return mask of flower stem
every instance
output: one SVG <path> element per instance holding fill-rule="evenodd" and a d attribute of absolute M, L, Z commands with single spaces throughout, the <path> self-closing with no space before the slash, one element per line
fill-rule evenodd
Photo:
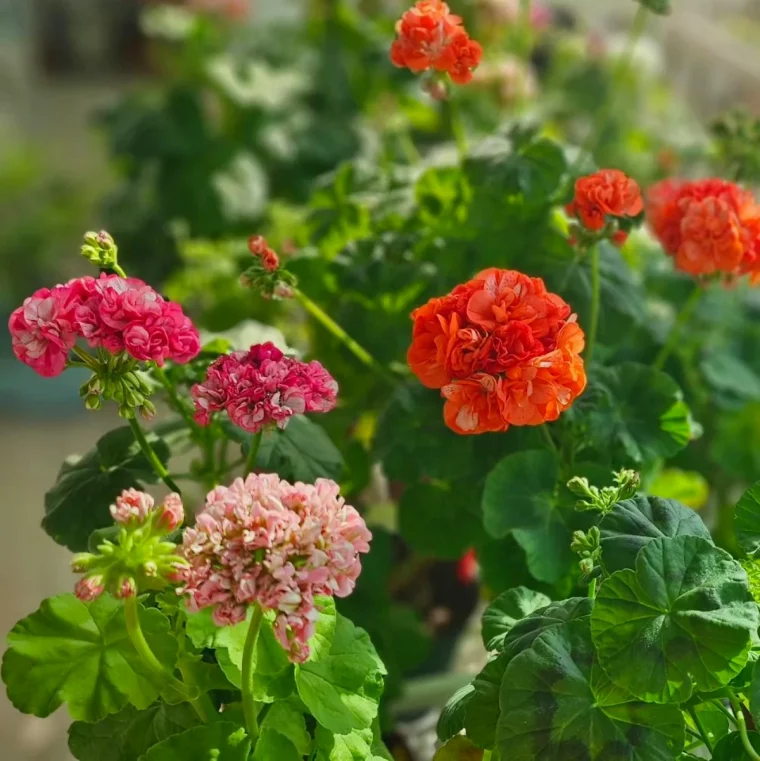
<path fill-rule="evenodd" d="M 600 265 L 600 254 L 598 245 L 594 245 L 590 251 L 591 285 L 591 309 L 586 356 L 585 357 L 587 364 L 591 364 L 597 336 L 600 310 L 601 290 Z"/>
<path fill-rule="evenodd" d="M 253 681 L 253 657 L 263 619 L 263 611 L 259 605 L 253 605 L 253 615 L 250 622 L 243 653 L 241 682 L 242 686 L 242 698 L 245 721 L 249 737 L 255 742 L 259 732 L 257 717 L 257 711 L 252 691 Z"/>
<path fill-rule="evenodd" d="M 704 744 L 712 755 L 713 748 L 708 735 L 703 726 L 698 716 L 694 707 L 689 707 L 688 711 L 693 721 Z"/>
<path fill-rule="evenodd" d="M 593 600 L 596 596 L 597 588 L 597 578 L 592 578 L 589 584 L 588 593 L 588 598 Z"/>
<path fill-rule="evenodd" d="M 456 144 L 460 160 L 464 162 L 468 153 L 467 139 L 461 117 L 461 112 L 458 105 L 452 94 L 448 98 L 442 101 L 442 105 L 444 117 L 447 123 L 448 129 Z"/>
<path fill-rule="evenodd" d="M 253 472 L 255 468 L 257 458 L 261 445 L 263 437 L 263 430 L 262 430 L 252 436 L 249 453 L 246 462 L 246 474 Z"/>
<path fill-rule="evenodd" d="M 726 708 L 721 699 L 716 699 L 711 701 L 727 718 L 736 728 L 737 722 L 733 714 Z"/>
<path fill-rule="evenodd" d="M 662 370 L 676 345 L 683 327 L 689 321 L 695 310 L 702 296 L 703 290 L 699 284 L 697 284 L 683 307 L 677 316 L 665 343 L 652 365 L 654 369 Z"/>
<path fill-rule="evenodd" d="M 748 757 L 753 761 L 760 761 L 760 755 L 754 748 L 748 735 L 746 721 L 741 703 L 736 695 L 733 691 L 728 690 L 729 699 L 734 713 L 745 751 Z"/>
<path fill-rule="evenodd" d="M 130 418 L 129 423 L 136 441 L 139 445 L 141 450 L 150 463 L 155 472 L 164 483 L 174 492 L 181 494 L 180 489 L 172 479 L 168 471 L 155 452 L 148 441 L 137 419 L 135 418 Z"/>
<path fill-rule="evenodd" d="M 309 314 L 313 317 L 345 346 L 361 362 L 375 371 L 391 383 L 395 384 L 396 380 L 385 367 L 378 362 L 372 355 L 357 342 L 320 307 L 301 291 L 294 288 L 294 296 Z"/>
<path fill-rule="evenodd" d="M 482 757 L 482 761 L 490 761 L 492 756 L 492 752 L 489 750 L 485 750 Z"/>
<path fill-rule="evenodd" d="M 118 263 L 114 262 L 112 266 L 111 267 L 115 273 L 121 277 L 126 279 L 127 277 L 126 273 L 125 272 Z"/>
<path fill-rule="evenodd" d="M 164 370 L 155 363 L 153 366 L 153 373 L 164 388 L 173 408 L 187 423 L 191 430 L 199 429 L 199 427 L 192 414 L 178 394 L 175 387 Z"/>
<path fill-rule="evenodd" d="M 546 442 L 553 453 L 558 455 L 559 451 L 555 442 L 545 423 L 539 427 Z"/>
<path fill-rule="evenodd" d="M 86 366 L 95 371 L 99 370 L 99 364 L 95 357 L 94 357 L 76 345 L 71 348 L 72 353 L 79 357 Z"/>

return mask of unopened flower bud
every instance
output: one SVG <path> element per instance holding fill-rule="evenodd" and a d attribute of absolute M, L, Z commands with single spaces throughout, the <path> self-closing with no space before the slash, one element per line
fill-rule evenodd
<path fill-rule="evenodd" d="M 254 281 L 252 277 L 246 273 L 240 275 L 239 281 L 242 287 L 247 288 L 252 287 Z"/>
<path fill-rule="evenodd" d="M 593 571 L 594 567 L 594 560 L 591 558 L 585 558 L 580 561 L 579 565 L 581 572 L 585 574 L 589 574 Z"/>
<path fill-rule="evenodd" d="M 437 77 L 434 77 L 423 82 L 423 90 L 432 98 L 437 101 L 443 101 L 448 100 L 449 95 L 447 86 L 444 81 Z"/>
<path fill-rule="evenodd" d="M 122 491 L 121 495 L 116 498 L 116 502 L 110 508 L 111 515 L 115 522 L 128 526 L 143 525 L 147 520 L 154 506 L 154 499 L 148 494 L 132 488 Z"/>
<path fill-rule="evenodd" d="M 273 295 L 278 299 L 284 300 L 292 298 L 294 295 L 294 291 L 289 285 L 279 282 L 273 290 Z"/>
<path fill-rule="evenodd" d="M 89 602 L 94 600 L 104 593 L 103 577 L 100 574 L 83 578 L 79 581 L 75 587 L 75 594 L 78 599 L 84 602 Z"/>
<path fill-rule="evenodd" d="M 146 399 L 143 403 L 139 410 L 142 418 L 146 420 L 151 420 L 155 416 L 156 412 L 156 408 L 153 403 Z"/>
<path fill-rule="evenodd" d="M 137 587 L 133 578 L 129 577 L 124 577 L 118 582 L 114 591 L 114 596 L 118 599 L 123 599 L 133 597 L 135 597 L 137 593 Z"/>
<path fill-rule="evenodd" d="M 84 239 L 85 243 L 81 248 L 82 255 L 92 263 L 101 267 L 112 267 L 117 261 L 117 257 L 118 249 L 111 235 L 105 231 L 95 232 L 86 232 Z"/>
<path fill-rule="evenodd" d="M 121 418 L 129 420 L 134 418 L 135 416 L 134 410 L 131 407 L 123 405 L 118 406 L 118 414 Z"/>
<path fill-rule="evenodd" d="M 92 565 L 97 559 L 97 556 L 90 553 L 79 553 L 72 558 L 71 565 L 72 571 L 76 573 L 86 573 Z"/>
<path fill-rule="evenodd" d="M 102 400 L 100 396 L 96 394 L 91 394 L 86 397 L 85 402 L 85 407 L 89 410 L 93 411 L 98 410 L 102 407 Z"/>
<path fill-rule="evenodd" d="M 153 561 L 146 561 L 142 566 L 142 571 L 145 576 L 152 578 L 156 576 L 158 572 L 158 568 L 157 564 Z"/>
<path fill-rule="evenodd" d="M 184 510 L 182 501 L 179 495 L 175 493 L 171 493 L 165 499 L 162 505 L 157 509 L 154 524 L 156 528 L 166 533 L 170 533 L 177 529 L 184 521 Z"/>

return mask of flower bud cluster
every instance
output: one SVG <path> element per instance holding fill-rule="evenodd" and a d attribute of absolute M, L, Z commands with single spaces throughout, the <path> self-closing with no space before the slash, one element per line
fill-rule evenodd
<path fill-rule="evenodd" d="M 136 361 L 124 353 L 123 355 L 109 355 L 103 362 L 91 365 L 94 373 L 80 388 L 79 392 L 89 410 L 99 410 L 104 400 L 117 402 L 119 415 L 123 418 L 130 419 L 135 417 L 136 413 L 149 420 L 155 415 L 156 408 L 149 398 L 153 390 L 139 369 Z"/>
<path fill-rule="evenodd" d="M 595 526 L 590 528 L 588 532 L 580 531 L 574 531 L 571 546 L 571 550 L 581 556 L 580 569 L 584 576 L 597 576 L 600 569 L 600 564 L 602 551 L 600 543 L 600 529 Z"/>
<path fill-rule="evenodd" d="M 150 494 L 131 488 L 122 492 L 110 509 L 118 531 L 114 542 L 106 538 L 99 544 L 95 553 L 79 553 L 72 561 L 72 571 L 84 575 L 75 588 L 75 594 L 81 601 L 92 601 L 107 591 L 119 599 L 136 596 L 140 591 L 161 589 L 169 585 L 179 569 L 187 564 L 176 552 L 176 544 L 166 540 L 167 536 L 179 528 L 184 520 L 184 508 L 178 494 L 169 494 L 157 508 Z"/>
<path fill-rule="evenodd" d="M 614 485 L 600 488 L 591 485 L 587 479 L 582 477 L 575 477 L 568 482 L 568 489 L 575 495 L 584 498 L 577 502 L 576 509 L 583 511 L 596 511 L 606 515 L 616 503 L 634 496 L 640 485 L 640 475 L 633 470 L 623 469 L 613 475 Z"/>
<path fill-rule="evenodd" d="M 118 248 L 110 234 L 104 230 L 99 232 L 87 232 L 84 237 L 85 242 L 81 249 L 81 254 L 91 263 L 101 268 L 112 268 L 118 264 Z"/>
<path fill-rule="evenodd" d="M 297 281 L 296 277 L 282 266 L 280 259 L 276 252 L 270 247 L 262 236 L 250 236 L 248 243 L 248 248 L 254 259 L 253 263 L 244 271 L 240 278 L 241 284 L 245 287 L 254 288 L 259 291 L 264 298 L 281 300 L 292 298 Z"/>

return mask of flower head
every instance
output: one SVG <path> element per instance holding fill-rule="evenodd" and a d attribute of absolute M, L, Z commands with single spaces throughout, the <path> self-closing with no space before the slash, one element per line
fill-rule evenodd
<path fill-rule="evenodd" d="M 173 532 L 183 523 L 185 516 L 183 504 L 180 496 L 174 492 L 164 498 L 162 503 L 156 511 L 155 526 L 164 533 L 168 534 Z"/>
<path fill-rule="evenodd" d="M 391 60 L 394 65 L 407 68 L 416 73 L 432 69 L 439 72 L 447 72 L 455 83 L 464 84 L 471 80 L 473 71 L 479 64 L 482 57 L 482 49 L 479 43 L 472 40 L 462 24 L 461 18 L 450 13 L 448 5 L 440 0 L 421 0 L 416 5 L 404 13 L 396 25 L 397 37 L 391 48 Z"/>
<path fill-rule="evenodd" d="M 154 499 L 149 494 L 130 488 L 123 491 L 121 495 L 116 498 L 116 502 L 110 508 L 111 515 L 115 522 L 125 525 L 143 525 L 147 520 L 153 509 L 154 503 Z"/>
<path fill-rule="evenodd" d="M 407 357 L 411 369 L 426 387 L 440 389 L 445 401 L 444 418 L 447 425 L 458 434 L 469 434 L 507 430 L 510 425 L 536 425 L 556 419 L 586 387 L 586 377 L 580 353 L 584 346 L 584 335 L 569 307 L 560 297 L 548 292 L 542 280 L 509 270 L 488 269 L 442 298 L 435 298 L 413 312 L 413 338 Z"/>
<path fill-rule="evenodd" d="M 337 383 L 319 362 L 313 361 L 307 364 L 291 357 L 286 357 L 273 343 L 253 345 L 248 352 L 237 352 L 220 357 L 208 369 L 205 381 L 191 388 L 196 410 L 196 419 L 203 425 L 207 425 L 213 413 L 226 410 L 232 422 L 247 432 L 255 433 L 273 424 L 283 429 L 292 415 L 314 412 L 327 412 L 335 406 L 338 388 Z"/>
<path fill-rule="evenodd" d="M 248 605 L 256 604 L 275 613 L 275 633 L 293 661 L 301 662 L 309 657 L 308 639 L 313 635 L 318 612 L 315 605 L 315 595 L 342 596 L 350 594 L 361 571 L 360 554 L 368 552 L 371 535 L 359 513 L 340 497 L 338 484 L 326 479 L 318 479 L 315 484 L 289 483 L 272 474 L 260 475 L 251 474 L 244 481 L 238 477 L 230 487 L 218 487 L 208 494 L 205 509 L 198 515 L 195 527 L 185 529 L 180 553 L 188 565 L 177 573 L 189 608 L 193 611 L 213 605 L 215 622 L 220 626 L 244 621 Z"/>
<path fill-rule="evenodd" d="M 643 210 L 643 200 L 638 184 L 621 171 L 614 169 L 606 169 L 576 180 L 574 200 L 567 206 L 567 212 L 572 216 L 576 216 L 588 231 L 601 231 L 605 226 L 608 216 L 615 217 L 638 216 Z"/>
<path fill-rule="evenodd" d="M 654 185 L 647 195 L 647 216 L 649 223 L 668 254 L 672 256 L 678 269 L 695 276 L 719 273 L 730 276 L 749 273 L 754 283 L 760 276 L 760 208 L 751 194 L 733 183 L 718 179 L 706 179 L 695 181 L 666 180 Z"/>

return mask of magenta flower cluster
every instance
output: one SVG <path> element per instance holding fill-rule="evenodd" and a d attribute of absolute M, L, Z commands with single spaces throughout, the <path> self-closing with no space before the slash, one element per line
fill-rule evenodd
<path fill-rule="evenodd" d="M 238 623 L 246 619 L 247 605 L 258 604 L 263 610 L 276 612 L 274 628 L 277 637 L 293 662 L 304 662 L 309 656 L 308 640 L 314 634 L 318 611 L 315 605 L 315 595 L 348 596 L 361 572 L 360 553 L 368 553 L 371 534 L 360 514 L 340 497 L 338 484 L 328 479 L 318 479 L 315 484 L 289 483 L 272 474 L 251 474 L 244 481 L 238 477 L 230 487 L 218 487 L 208 494 L 206 507 L 197 517 L 195 527 L 185 529 L 180 553 L 190 566 L 177 570 L 178 579 L 185 584 L 179 591 L 186 596 L 190 611 L 214 606 L 214 621 L 220 626 Z"/>
<path fill-rule="evenodd" d="M 233 423 L 247 432 L 257 433 L 272 423 L 283 429 L 292 415 L 313 412 L 327 412 L 335 407 L 338 389 L 338 383 L 318 361 L 306 363 L 285 355 L 273 344 L 269 342 L 252 346 L 247 352 L 236 352 L 220 357 L 208 369 L 205 381 L 191 389 L 196 411 L 196 421 L 207 426 L 213 413 L 226 410 Z"/>
<path fill-rule="evenodd" d="M 189 361 L 200 352 L 200 338 L 197 330 L 178 304 L 166 301 L 153 289 L 141 280 L 102 274 L 99 278 L 87 277 L 75 279 L 63 285 L 38 290 L 12 313 L 9 323 L 14 352 L 17 358 L 45 377 L 55 377 L 65 369 L 68 352 L 73 348 L 79 338 L 85 339 L 91 347 L 102 348 L 112 354 L 126 352 L 136 360 L 145 361 L 151 360 L 161 365 L 168 359 L 181 363 Z"/>

